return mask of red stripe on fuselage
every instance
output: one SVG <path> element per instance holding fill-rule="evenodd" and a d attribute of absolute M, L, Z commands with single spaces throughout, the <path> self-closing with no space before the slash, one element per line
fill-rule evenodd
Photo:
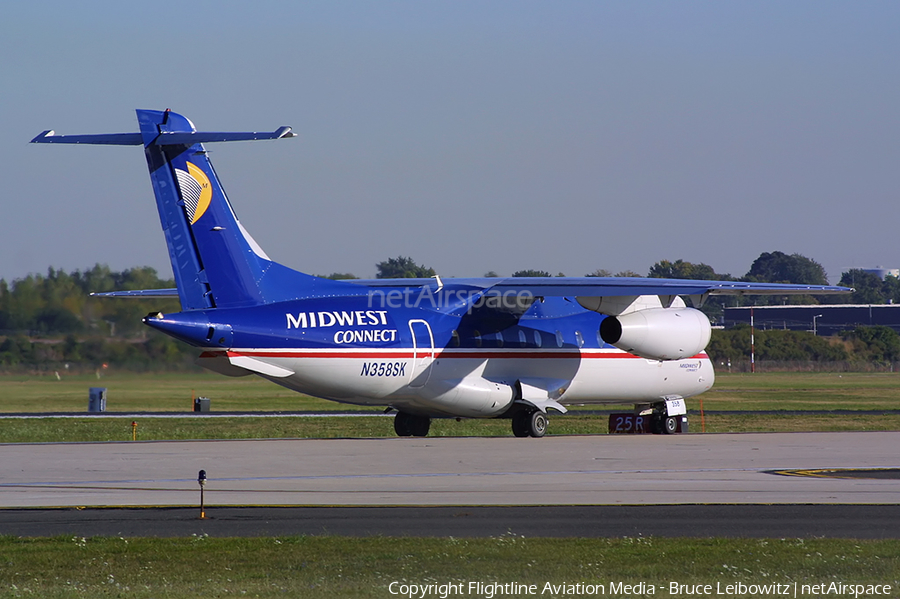
<path fill-rule="evenodd" d="M 218 352 L 206 351 L 201 354 L 201 359 L 221 356 L 241 356 L 271 358 L 293 358 L 396 359 L 422 357 L 432 352 L 426 349 L 417 354 L 409 349 L 404 349 L 396 352 L 386 351 L 309 350 L 287 350 L 283 351 L 271 350 L 233 350 Z M 638 356 L 623 352 L 586 352 L 569 350 L 520 352 L 508 351 L 468 351 L 442 350 L 435 353 L 434 358 L 451 359 L 557 359 L 570 358 L 593 359 L 645 359 Z M 706 354 L 698 354 L 687 359 L 709 359 Z"/>

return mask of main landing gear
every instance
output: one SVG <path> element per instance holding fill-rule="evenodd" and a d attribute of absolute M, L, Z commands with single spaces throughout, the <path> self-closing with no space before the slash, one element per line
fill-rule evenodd
<path fill-rule="evenodd" d="M 403 436 L 426 437 L 429 431 L 431 420 L 429 417 L 416 415 L 403 412 L 398 412 L 395 417 L 394 422 L 394 427 L 395 431 L 398 436 Z"/>
<path fill-rule="evenodd" d="M 539 438 L 545 435 L 548 424 L 548 420 L 547 415 L 539 410 L 525 410 L 523 409 L 516 412 L 512 417 L 512 428 L 513 432 L 516 437 L 534 437 Z"/>

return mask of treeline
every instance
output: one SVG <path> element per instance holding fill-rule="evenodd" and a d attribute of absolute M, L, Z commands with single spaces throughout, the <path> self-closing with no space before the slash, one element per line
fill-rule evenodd
<path fill-rule="evenodd" d="M 0 279 L 0 368 L 7 370 L 56 370 L 68 367 L 80 370 L 102 368 L 103 364 L 135 370 L 154 369 L 192 368 L 196 350 L 144 326 L 140 319 L 150 311 L 172 312 L 180 310 L 177 299 L 144 300 L 90 297 L 96 292 L 175 287 L 173 280 L 159 278 L 154 268 L 144 267 L 116 272 L 99 263 L 90 270 L 68 273 L 50 268 L 46 275 L 33 274 L 9 283 Z"/>
<path fill-rule="evenodd" d="M 61 339 L 35 339 L 22 335 L 8 336 L 0 342 L 0 371 L 52 371 L 92 372 L 110 367 L 135 371 L 184 370 L 199 368 L 193 364 L 198 352 L 195 348 L 154 331 L 149 331 L 147 339 L 138 341 L 119 338 L 90 337 L 82 338 L 70 334 Z"/>
<path fill-rule="evenodd" d="M 170 288 L 176 286 L 172 279 L 160 279 L 155 269 L 147 267 L 134 268 L 118 272 L 110 270 L 108 266 L 97 264 L 90 270 L 68 273 L 50 268 L 45 276 L 33 274 L 9 283 L 0 279 L 0 334 L 21 333 L 30 336 L 56 336 L 63 334 L 96 335 L 125 338 L 144 335 L 148 329 L 141 324 L 141 318 L 150 311 L 172 312 L 180 309 L 177 299 L 138 300 L 123 298 L 92 298 L 91 293 L 111 291 Z"/>
<path fill-rule="evenodd" d="M 785 363 L 793 362 L 836 363 L 847 363 L 865 369 L 873 365 L 891 365 L 900 361 L 900 335 L 888 326 L 863 326 L 834 337 L 821 337 L 805 331 L 778 330 L 754 331 L 755 360 Z M 714 330 L 707 351 L 714 363 L 720 366 L 729 363 L 749 362 L 751 355 L 751 332 L 748 326 L 742 325 L 726 330 Z"/>
<path fill-rule="evenodd" d="M 145 327 L 140 320 L 149 312 L 173 312 L 181 309 L 176 298 L 147 300 L 91 297 L 96 292 L 175 287 L 173 279 L 161 279 L 153 268 L 141 267 L 117 272 L 99 264 L 88 270 L 68 273 L 50 267 L 45 275 L 35 274 L 10 282 L 0 279 L 0 368 L 55 369 L 61 367 L 97 368 L 106 365 L 133 368 L 190 368 L 197 350 Z M 900 341 L 894 331 L 885 327 L 865 327 L 828 339 L 801 332 L 779 331 L 757 332 L 756 354 L 757 360 L 868 363 L 900 361 Z M 711 266 L 701 263 L 662 260 L 649 268 L 648 277 L 745 281 L 823 285 L 828 284 L 826 270 L 817 262 L 804 256 L 775 251 L 763 253 L 753 262 L 749 271 L 739 278 L 716 272 Z M 791 296 L 791 303 L 853 303 L 874 304 L 900 302 L 900 280 L 894 277 L 881 278 L 861 270 L 843 272 L 840 284 L 856 289 L 851 296 Z M 715 332 L 708 352 L 718 362 L 749 360 L 749 335 L 741 328 Z M 378 278 L 425 278 L 435 276 L 435 270 L 401 255 L 376 264 Z M 702 309 L 714 320 L 720 318 L 724 305 L 782 303 L 786 298 L 761 296 L 745 298 L 711 297 Z M 585 276 L 641 276 L 631 271 L 613 273 L 600 268 Z M 515 272 L 512 276 L 551 276 L 547 271 L 526 269 Z M 352 273 L 333 273 L 327 277 L 337 279 L 356 278 Z M 493 270 L 484 276 L 499 276 Z"/>

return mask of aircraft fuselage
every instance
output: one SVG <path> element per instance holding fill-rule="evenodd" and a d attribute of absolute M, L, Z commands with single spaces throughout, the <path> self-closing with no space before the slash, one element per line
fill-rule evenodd
<path fill-rule="evenodd" d="M 391 306 L 372 302 L 371 296 L 295 300 L 256 307 L 185 312 L 147 320 L 147 324 L 205 349 L 200 361 L 207 368 L 234 375 L 254 373 L 295 391 L 351 404 L 388 406 L 422 416 L 496 417 L 509 410 L 515 398 L 517 380 L 535 385 L 562 404 L 635 403 L 657 401 L 670 396 L 690 397 L 708 390 L 714 382 L 714 370 L 705 352 L 680 360 L 661 361 L 641 358 L 603 342 L 598 329 L 605 316 L 584 309 L 566 298 L 541 298 L 520 309 L 521 314 L 498 308 Z"/>

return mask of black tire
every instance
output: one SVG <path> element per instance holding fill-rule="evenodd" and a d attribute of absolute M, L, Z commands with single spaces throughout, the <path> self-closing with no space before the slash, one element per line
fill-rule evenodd
<path fill-rule="evenodd" d="M 530 436 L 529 426 L 530 418 L 530 414 L 525 411 L 519 411 L 512 416 L 512 428 L 514 436 L 522 438 Z"/>
<path fill-rule="evenodd" d="M 395 417 L 394 422 L 394 429 L 397 435 L 402 437 L 407 436 L 412 436 L 413 434 L 411 424 L 411 420 L 412 416 L 410 414 L 403 412 L 398 412 Z"/>
<path fill-rule="evenodd" d="M 410 424 L 409 428 L 411 436 L 420 437 L 426 437 L 429 431 L 431 420 L 429 417 L 412 415 L 414 416 L 410 416 Z"/>
<path fill-rule="evenodd" d="M 677 433 L 678 423 L 675 417 L 666 417 L 663 423 L 663 432 L 666 434 L 672 434 Z"/>
<path fill-rule="evenodd" d="M 548 424 L 548 418 L 543 412 L 535 411 L 529 414 L 529 433 L 531 437 L 539 438 L 545 435 Z"/>

